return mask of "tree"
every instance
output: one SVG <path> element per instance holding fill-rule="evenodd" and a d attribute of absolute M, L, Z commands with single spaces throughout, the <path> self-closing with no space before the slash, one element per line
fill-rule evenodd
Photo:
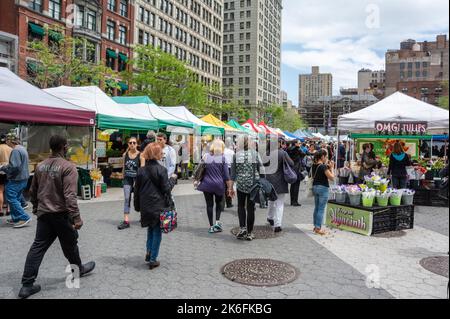
<path fill-rule="evenodd" d="M 51 40 L 47 42 L 36 40 L 28 43 L 28 48 L 33 54 L 37 61 L 36 63 L 29 66 L 31 72 L 29 79 L 30 82 L 41 88 L 46 88 L 55 86 L 66 85 L 78 86 L 83 85 L 97 85 L 103 87 L 108 79 L 114 83 L 118 76 L 114 71 L 102 64 L 87 62 L 79 53 L 79 48 L 86 46 L 87 51 L 93 50 L 90 44 L 81 38 L 75 38 L 63 34 L 62 31 L 55 26 L 50 26 L 46 30 Z"/>
<path fill-rule="evenodd" d="M 448 94 L 445 96 L 443 96 L 439 98 L 438 105 L 443 108 L 448 110 L 449 108 L 449 98 Z M 444 90 L 448 92 L 449 86 L 449 82 L 447 81 L 443 81 L 442 85 Z"/>
<path fill-rule="evenodd" d="M 305 128 L 306 124 L 298 113 L 297 109 L 286 109 L 281 106 L 274 105 L 266 109 L 265 122 L 270 126 L 277 128 L 279 128 L 284 131 L 289 131 L 293 132 L 300 128 Z"/>
<path fill-rule="evenodd" d="M 174 56 L 151 46 L 139 45 L 135 47 L 136 58 L 131 61 L 134 67 L 134 71 L 126 72 L 125 76 L 133 86 L 132 95 L 149 95 L 156 104 L 168 106 L 185 105 L 195 114 L 199 114 L 203 113 L 208 104 L 207 96 L 208 92 L 208 88 L 196 79 L 196 75 L 181 61 Z"/>

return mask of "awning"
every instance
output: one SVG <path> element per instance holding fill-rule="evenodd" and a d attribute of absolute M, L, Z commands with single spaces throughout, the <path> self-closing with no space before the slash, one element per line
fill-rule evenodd
<path fill-rule="evenodd" d="M 49 31 L 49 38 L 53 40 L 54 41 L 58 42 L 63 39 L 63 37 L 62 33 L 56 31 L 50 30 Z"/>
<path fill-rule="evenodd" d="M 107 53 L 107 57 L 115 59 L 117 58 L 117 55 L 115 51 L 110 49 L 107 49 L 106 52 Z"/>
<path fill-rule="evenodd" d="M 219 127 L 223 127 L 227 132 L 235 132 L 233 133 L 241 132 L 241 131 L 237 129 L 230 126 L 214 116 L 215 115 L 209 114 L 204 117 L 200 119 L 205 122 Z"/>
<path fill-rule="evenodd" d="M 197 131 L 197 133 L 213 135 L 224 134 L 224 128 L 218 127 L 214 125 L 205 122 L 201 120 L 189 111 L 186 107 L 182 106 L 174 106 L 172 107 L 160 107 L 165 111 L 171 114 L 188 122 L 193 123 L 194 127 Z"/>
<path fill-rule="evenodd" d="M 39 36 L 44 36 L 45 34 L 45 29 L 41 26 L 38 25 L 31 22 L 28 23 L 29 31 L 32 33 Z"/>
<path fill-rule="evenodd" d="M 121 53 L 119 53 L 119 58 L 126 63 L 128 62 L 128 58 L 125 54 Z"/>
<path fill-rule="evenodd" d="M 236 121 L 235 120 L 231 120 L 227 122 L 228 125 L 235 128 L 236 129 L 238 129 L 245 133 L 253 135 L 256 135 L 256 133 L 252 131 L 252 130 L 242 126 Z"/>

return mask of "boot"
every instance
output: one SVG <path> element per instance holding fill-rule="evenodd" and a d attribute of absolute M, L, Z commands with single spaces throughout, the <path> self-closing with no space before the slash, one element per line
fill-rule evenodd
<path fill-rule="evenodd" d="M 41 286 L 39 285 L 34 285 L 30 286 L 23 286 L 20 290 L 18 297 L 22 299 L 25 299 L 29 297 L 34 294 L 38 293 L 41 289 Z"/>
<path fill-rule="evenodd" d="M 80 270 L 80 277 L 82 277 L 93 271 L 95 267 L 95 262 L 91 261 L 83 265 L 82 266 Z"/>

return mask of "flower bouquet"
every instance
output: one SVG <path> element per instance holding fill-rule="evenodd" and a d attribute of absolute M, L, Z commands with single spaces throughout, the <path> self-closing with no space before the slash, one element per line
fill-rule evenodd
<path fill-rule="evenodd" d="M 390 191 L 390 204 L 393 206 L 399 206 L 401 205 L 402 193 L 403 193 L 402 190 L 393 189 L 391 190 Z"/>
<path fill-rule="evenodd" d="M 331 190 L 335 197 L 336 202 L 341 203 L 345 203 L 346 201 L 346 189 L 345 185 L 340 185 L 333 187 Z"/>
<path fill-rule="evenodd" d="M 403 205 L 413 205 L 413 201 L 415 192 L 414 190 L 406 189 L 404 191 L 403 189 L 402 197 L 401 202 L 402 200 Z"/>
<path fill-rule="evenodd" d="M 364 207 L 372 207 L 374 202 L 375 195 L 376 193 L 374 189 L 368 189 L 362 192 L 362 203 Z"/>
<path fill-rule="evenodd" d="M 357 185 L 349 185 L 346 187 L 346 191 L 349 198 L 350 205 L 357 206 L 359 206 L 361 203 L 361 196 L 362 192 L 361 188 Z"/>
<path fill-rule="evenodd" d="M 376 190 L 376 198 L 378 206 L 380 206 L 384 207 L 388 206 L 390 196 L 390 192 L 388 191 L 387 190 L 382 192 L 383 191 L 378 190 L 377 192 Z"/>

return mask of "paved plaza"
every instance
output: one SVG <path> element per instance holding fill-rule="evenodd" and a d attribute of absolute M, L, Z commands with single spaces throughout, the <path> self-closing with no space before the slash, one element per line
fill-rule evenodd
<path fill-rule="evenodd" d="M 446 298 L 448 278 L 437 275 L 422 268 L 418 262 L 423 258 L 434 256 L 446 256 L 449 249 L 449 208 L 416 207 L 415 229 L 406 231 L 406 235 L 396 238 L 368 237 L 332 229 L 326 237 L 313 235 L 311 226 L 313 206 L 311 200 L 303 200 L 300 208 L 286 206 L 282 234 L 276 238 L 255 240 L 251 242 L 237 241 L 230 232 L 238 223 L 236 208 L 226 209 L 222 216 L 225 232 L 216 234 L 209 234 L 203 194 L 194 191 L 190 184 L 176 185 L 175 198 L 179 214 L 179 228 L 171 234 L 163 234 L 160 255 L 161 267 L 150 271 L 144 262 L 146 230 L 140 227 L 138 213 L 131 213 L 132 228 L 118 232 L 116 227 L 122 216 L 121 189 L 111 189 L 101 198 L 90 201 L 79 201 L 84 222 L 79 241 L 81 256 L 84 261 L 95 260 L 97 265 L 93 273 L 80 281 L 80 288 L 66 288 L 67 264 L 57 241 L 50 249 L 44 259 L 37 282 L 42 285 L 42 292 L 30 298 L 246 298 Z M 16 298 L 19 289 L 25 258 L 34 236 L 36 221 L 25 229 L 13 229 L 5 224 L 5 218 L 1 218 L 0 231 L 0 298 Z M 234 260 L 244 258 L 270 258 L 288 263 L 296 268 L 299 274 L 296 280 L 285 285 L 270 287 L 247 286 L 227 280 L 221 273 L 222 266 Z M 256 225 L 264 225 L 266 221 L 266 210 L 257 209 Z"/>

